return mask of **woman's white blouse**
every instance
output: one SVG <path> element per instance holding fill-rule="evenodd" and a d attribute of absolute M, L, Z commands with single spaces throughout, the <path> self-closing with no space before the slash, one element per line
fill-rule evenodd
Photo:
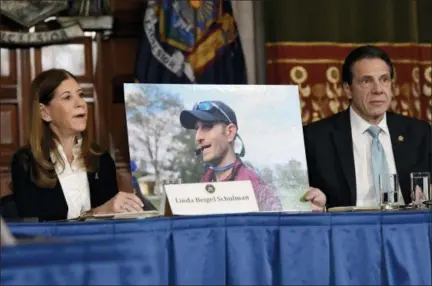
<path fill-rule="evenodd" d="M 62 188 L 68 207 L 67 219 L 78 218 L 82 213 L 91 209 L 90 197 L 90 193 L 87 173 L 84 162 L 80 155 L 80 150 L 82 139 L 79 139 L 73 150 L 73 160 L 70 165 L 65 154 L 62 146 L 56 142 L 57 148 L 64 161 L 64 170 L 60 163 L 56 163 L 55 170 Z M 55 159 L 52 152 L 51 155 L 51 159 L 54 163 Z"/>

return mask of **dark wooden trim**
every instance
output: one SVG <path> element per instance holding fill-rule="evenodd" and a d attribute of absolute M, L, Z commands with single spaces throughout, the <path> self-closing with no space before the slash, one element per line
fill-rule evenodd
<path fill-rule="evenodd" d="M 42 72 L 42 57 L 41 48 L 43 47 L 35 47 L 34 50 L 34 67 L 35 77 L 40 73 Z"/>
<path fill-rule="evenodd" d="M 110 0 L 110 5 L 112 13 L 114 19 L 113 32 L 111 36 L 113 38 L 125 38 L 136 37 L 140 35 L 142 31 L 143 24 L 143 20 L 145 9 L 147 5 L 147 1 L 143 0 L 130 0 L 126 1 Z"/>
<path fill-rule="evenodd" d="M 103 59 L 103 37 L 102 33 L 98 32 L 95 39 L 97 52 L 96 53 L 96 63 L 94 79 L 95 92 L 97 99 L 96 105 L 98 114 L 97 118 L 98 122 L 95 122 L 96 128 L 96 138 L 101 147 L 107 150 L 109 149 L 109 131 L 108 124 L 102 124 L 102 122 L 106 123 L 108 118 L 108 113 L 110 101 L 106 93 L 106 88 L 104 82 L 106 74 L 107 76 L 106 69 L 110 67 L 107 64 Z"/>
<path fill-rule="evenodd" d="M 20 54 L 21 60 L 20 64 L 21 68 L 20 74 L 18 76 L 20 77 L 19 82 L 21 88 L 20 97 L 20 102 L 21 102 L 18 115 L 20 130 L 20 145 L 23 145 L 28 139 L 29 130 L 30 102 L 30 91 L 32 79 L 31 74 L 32 67 L 30 57 L 30 48 L 26 48 L 24 49 L 20 49 Z"/>
<path fill-rule="evenodd" d="M 16 103 L 17 99 L 17 87 L 13 85 L 7 86 L 2 84 L 0 87 L 0 102 L 5 102 L 6 100 L 15 101 Z"/>

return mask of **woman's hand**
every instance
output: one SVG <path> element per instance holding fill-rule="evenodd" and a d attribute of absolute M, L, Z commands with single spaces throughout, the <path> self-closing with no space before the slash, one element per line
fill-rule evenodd
<path fill-rule="evenodd" d="M 120 192 L 110 200 L 104 204 L 94 209 L 93 213 L 97 214 L 108 213 L 136 212 L 140 212 L 143 211 L 143 203 L 134 193 Z"/>

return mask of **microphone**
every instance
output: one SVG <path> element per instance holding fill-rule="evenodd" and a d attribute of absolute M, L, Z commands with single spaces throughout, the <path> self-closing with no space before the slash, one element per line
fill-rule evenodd
<path fill-rule="evenodd" d="M 196 148 L 194 152 L 196 156 L 200 156 L 202 153 L 202 149 L 201 148 L 197 148 L 197 150 Z"/>

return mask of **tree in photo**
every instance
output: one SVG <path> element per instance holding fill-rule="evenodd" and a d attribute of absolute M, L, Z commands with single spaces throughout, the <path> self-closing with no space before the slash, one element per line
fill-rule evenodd
<path fill-rule="evenodd" d="M 175 140 L 177 144 L 173 146 L 174 156 L 170 163 L 172 170 L 178 170 L 180 174 L 180 178 L 182 183 L 195 183 L 200 182 L 202 176 L 205 170 L 203 164 L 202 159 L 198 156 L 195 155 L 196 144 L 195 143 L 195 135 L 194 131 L 184 129 L 180 133 L 175 136 Z"/>
<path fill-rule="evenodd" d="M 127 94 L 126 106 L 128 121 L 129 144 L 131 160 L 132 159 L 138 162 L 137 174 L 153 175 L 155 179 L 155 194 L 159 195 L 161 184 L 165 181 L 187 183 L 192 183 L 199 182 L 204 171 L 203 163 L 194 153 L 195 147 L 195 133 L 189 130 L 185 130 L 180 124 L 179 119 L 179 114 L 184 108 L 183 102 L 177 95 L 165 92 L 156 86 L 140 86 L 138 90 Z"/>
<path fill-rule="evenodd" d="M 294 186 L 300 186 L 308 184 L 308 180 L 307 171 L 302 168 L 302 163 L 296 160 L 292 159 L 287 163 L 281 164 L 276 166 L 275 174 L 276 180 L 278 180 L 283 187 L 288 188 Z"/>
<path fill-rule="evenodd" d="M 138 162 L 145 162 L 151 170 L 155 178 L 155 192 L 159 195 L 162 180 L 175 180 L 179 177 L 170 167 L 168 162 L 173 159 L 174 155 L 172 151 L 174 145 L 178 144 L 176 137 L 182 130 L 178 117 L 180 113 L 184 108 L 181 99 L 176 95 L 165 92 L 156 86 L 140 86 L 139 90 L 127 95 L 126 106 L 128 121 L 128 128 L 130 152 L 131 157 Z M 142 171 L 142 167 L 140 163 L 139 170 Z"/>

